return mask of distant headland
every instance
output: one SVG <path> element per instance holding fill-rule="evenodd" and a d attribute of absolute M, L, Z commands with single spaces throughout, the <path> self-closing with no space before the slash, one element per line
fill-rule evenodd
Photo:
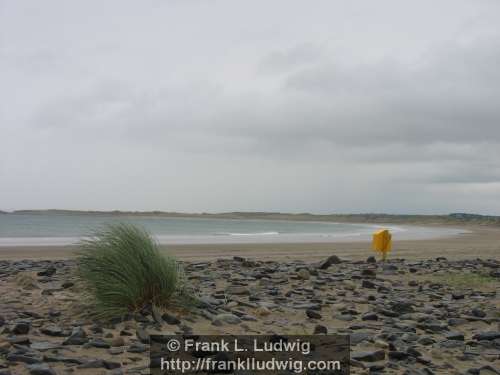
<path fill-rule="evenodd" d="M 439 215 L 416 215 L 373 213 L 349 214 L 322 214 L 300 213 L 264 212 L 233 212 L 211 213 L 191 213 L 160 211 L 125 211 L 115 210 L 111 211 L 46 209 L 44 210 L 17 210 L 9 212 L 4 211 L 0 211 L 0 214 L 54 214 L 77 215 L 102 215 L 125 216 L 159 216 L 164 217 L 187 218 L 254 219 L 312 221 L 320 221 L 354 223 L 388 223 L 411 224 L 429 224 L 452 225 L 462 224 L 475 225 L 500 225 L 500 216 L 496 216 L 465 213 L 455 213 Z"/>

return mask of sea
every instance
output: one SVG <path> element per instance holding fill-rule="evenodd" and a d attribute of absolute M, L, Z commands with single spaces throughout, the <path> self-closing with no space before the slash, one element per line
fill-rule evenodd
<path fill-rule="evenodd" d="M 384 228 L 391 230 L 394 239 L 426 239 L 452 236 L 464 232 L 459 229 L 400 225 L 356 224 L 331 222 L 309 221 L 202 218 L 188 218 L 157 216 L 148 216 L 103 214 L 51 213 L 9 213 L 0 215 L 0 246 L 51 246 L 76 244 L 83 238 L 90 236 L 96 230 L 108 224 L 119 223 L 132 223 L 145 229 L 161 244 L 206 244 L 229 243 L 294 243 L 358 241 L 369 241 L 374 231 Z"/>

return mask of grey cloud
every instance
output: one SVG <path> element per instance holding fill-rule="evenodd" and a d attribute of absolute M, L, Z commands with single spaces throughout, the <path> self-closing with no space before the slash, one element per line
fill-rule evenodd
<path fill-rule="evenodd" d="M 305 44 L 300 44 L 288 49 L 274 51 L 270 53 L 261 60 L 258 66 L 258 71 L 264 73 L 272 73 L 279 74 L 295 68 L 300 68 L 306 65 L 316 64 L 319 59 L 323 59 L 326 55 L 324 50 L 320 46 L 310 43 Z"/>
<path fill-rule="evenodd" d="M 441 57 L 418 68 L 406 68 L 401 64 L 384 62 L 371 65 L 344 67 L 325 65 L 315 69 L 311 68 L 286 76 L 283 86 L 277 93 L 228 95 L 216 86 L 199 83 L 180 88 L 168 88 L 146 91 L 112 82 L 95 88 L 89 92 L 73 98 L 63 98 L 44 108 L 34 119 L 36 126 L 59 124 L 64 127 L 109 128 L 111 136 L 121 132 L 150 141 L 174 139 L 181 134 L 215 140 L 238 141 L 245 145 L 248 152 L 259 152 L 277 150 L 281 153 L 299 153 L 317 142 L 342 148 L 360 148 L 359 152 L 369 158 L 371 149 L 374 156 L 381 155 L 380 148 L 391 149 L 406 159 L 402 151 L 411 149 L 412 158 L 426 158 L 425 151 L 419 156 L 416 145 L 422 147 L 439 143 L 456 144 L 496 143 L 500 141 L 499 111 L 495 103 L 499 93 L 500 72 L 494 78 L 491 71 L 488 81 L 480 81 L 484 71 L 472 63 L 463 63 L 458 73 L 440 74 L 460 56 L 467 62 L 469 55 L 489 54 L 493 62 L 497 57 L 489 52 L 497 43 L 483 45 L 482 50 L 451 49 Z"/>
<path fill-rule="evenodd" d="M 500 175 L 500 70 L 500 29 L 490 14 L 498 9 L 494 4 L 456 0 L 445 2 L 451 11 L 443 18 L 429 13 L 435 2 L 420 2 L 402 10 L 399 1 L 386 1 L 368 8 L 349 2 L 320 2 L 315 8 L 295 2 L 284 15 L 289 2 L 269 5 L 266 12 L 253 2 L 238 10 L 229 2 L 154 2 L 154 6 L 114 3 L 105 7 L 91 26 L 82 21 L 95 12 L 97 2 L 80 5 L 81 11 L 53 6 L 27 16 L 22 9 L 12 13 L 12 20 L 2 16 L 0 27 L 10 38 L 2 42 L 0 68 L 4 84 L 0 89 L 0 139 L 5 140 L 0 151 L 1 208 L 29 208 L 37 205 L 76 208 L 81 201 L 88 208 L 207 210 L 359 211 L 416 212 L 475 210 L 500 213 L 500 203 L 493 203 Z M 428 15 L 426 26 L 414 20 L 413 14 Z M 38 186 L 37 194 L 18 187 Z M 390 10 L 400 17 L 388 16 Z"/>
<path fill-rule="evenodd" d="M 459 142 L 500 141 L 500 129 L 497 125 L 500 118 L 500 113 L 496 101 L 500 93 L 500 71 L 491 68 L 500 62 L 500 38 L 470 48 L 450 47 L 446 51 L 440 50 L 441 56 L 416 67 L 406 67 L 401 64 L 383 62 L 378 64 L 352 68 L 326 65 L 318 69 L 308 69 L 290 76 L 285 84 L 287 88 L 298 90 L 322 100 L 326 97 L 332 102 L 333 109 L 331 115 L 331 137 L 349 141 L 350 135 L 348 129 L 362 128 L 363 132 L 354 137 L 354 142 L 365 137 L 371 141 L 389 142 L 394 141 L 414 143 L 419 142 L 426 143 L 436 141 Z M 359 103 L 359 107 L 355 109 L 355 103 Z M 329 137 L 328 131 L 322 135 Z M 341 124 L 335 124 L 336 118 Z"/>

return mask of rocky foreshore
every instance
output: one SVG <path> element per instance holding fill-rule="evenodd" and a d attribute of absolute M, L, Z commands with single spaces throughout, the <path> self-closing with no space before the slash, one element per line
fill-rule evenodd
<path fill-rule="evenodd" d="M 149 374 L 149 357 L 148 352 L 149 334 L 319 334 L 330 333 L 349 334 L 351 339 L 351 374 L 460 374 L 481 375 L 500 374 L 500 262 L 493 260 L 452 261 L 442 258 L 423 261 L 407 261 L 395 259 L 381 264 L 372 257 L 362 262 L 345 261 L 332 256 L 319 263 L 262 261 L 237 257 L 206 262 L 192 262 L 183 264 L 187 278 L 199 297 L 200 303 L 188 310 L 179 308 L 163 311 L 152 308 L 132 314 L 123 321 L 99 322 L 90 317 L 92 306 L 87 303 L 74 273 L 75 261 L 0 261 L 0 375 L 17 374 L 47 375 L 60 374 Z"/>

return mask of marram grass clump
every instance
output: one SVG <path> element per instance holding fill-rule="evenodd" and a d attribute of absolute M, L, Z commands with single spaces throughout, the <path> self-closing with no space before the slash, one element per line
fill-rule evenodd
<path fill-rule="evenodd" d="M 104 227 L 98 230 L 88 239 L 81 241 L 77 260 L 78 268 L 77 272 L 92 300 L 95 315 L 104 318 L 119 317 L 129 312 L 138 311 L 149 306 L 165 307 L 179 302 L 186 297 L 183 273 L 175 259 L 160 253 L 158 245 L 146 231 L 130 224 L 118 224 Z"/>

